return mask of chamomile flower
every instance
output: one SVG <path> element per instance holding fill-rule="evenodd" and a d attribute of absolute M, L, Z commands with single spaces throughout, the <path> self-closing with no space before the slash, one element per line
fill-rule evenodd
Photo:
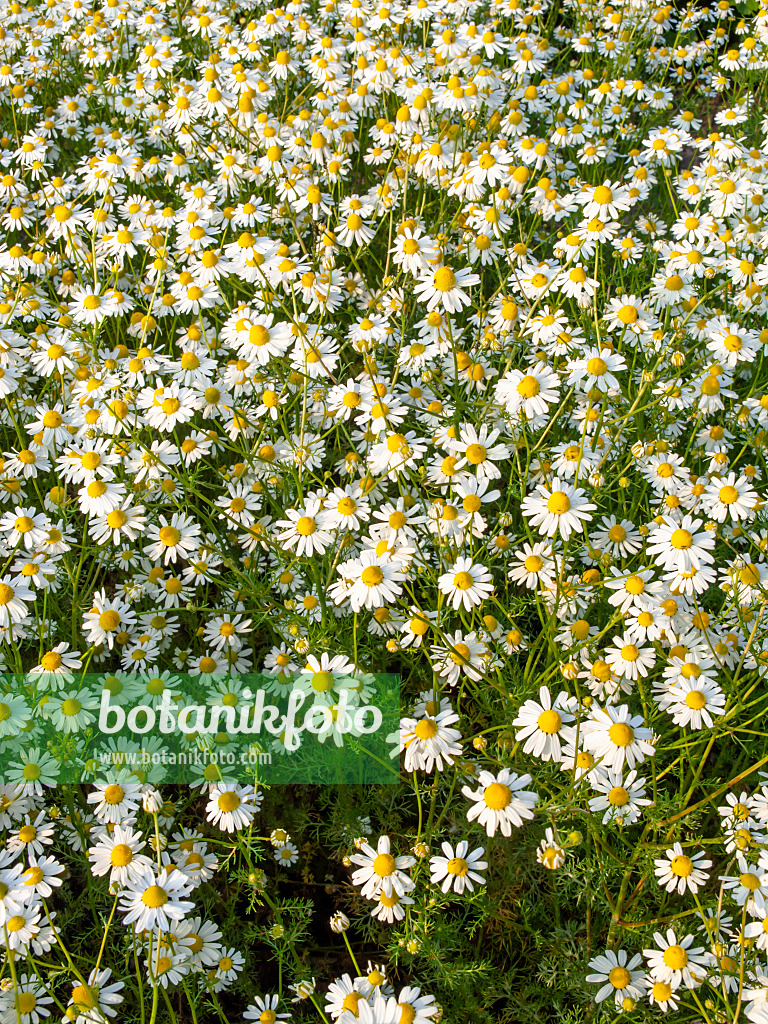
<path fill-rule="evenodd" d="M 621 1008 L 627 998 L 636 1002 L 643 996 L 644 970 L 638 969 L 642 963 L 642 955 L 636 954 L 630 958 L 626 950 L 620 949 L 617 954 L 610 949 L 590 960 L 588 966 L 594 972 L 586 976 L 587 983 L 602 985 L 595 995 L 595 1003 L 600 1003 L 613 996 L 616 1007 Z"/>
<path fill-rule="evenodd" d="M 655 748 L 651 741 L 653 732 L 645 726 L 642 716 L 633 716 L 626 704 L 603 709 L 595 708 L 590 718 L 580 725 L 584 735 L 584 747 L 601 760 L 601 766 L 606 769 L 621 769 L 625 764 L 632 769 L 654 753 Z"/>
<path fill-rule="evenodd" d="M 665 982 L 672 986 L 673 991 L 683 985 L 690 990 L 698 987 L 706 977 L 713 956 L 702 947 L 693 946 L 695 939 L 693 935 L 686 935 L 678 940 L 675 931 L 670 928 L 665 934 L 653 933 L 657 948 L 647 948 L 643 950 L 651 977 L 655 981 Z"/>
<path fill-rule="evenodd" d="M 499 829 L 504 836 L 511 836 L 512 826 L 521 827 L 524 819 L 532 819 L 534 813 L 533 809 L 538 800 L 538 793 L 524 788 L 532 783 L 531 776 L 526 774 L 521 777 L 505 768 L 496 775 L 488 771 L 481 771 L 476 778 L 480 788 L 474 790 L 469 786 L 462 787 L 462 794 L 473 802 L 467 813 L 467 819 L 470 823 L 475 820 L 486 829 L 486 833 L 491 838 Z"/>
<path fill-rule="evenodd" d="M 379 838 L 376 849 L 366 843 L 362 845 L 360 852 L 350 858 L 352 863 L 358 866 L 352 876 L 352 883 L 361 887 L 361 894 L 368 899 L 374 899 L 380 892 L 389 897 L 395 894 L 401 897 L 414 889 L 414 884 L 406 870 L 417 862 L 411 855 L 392 856 L 390 838 L 385 835 Z"/>
<path fill-rule="evenodd" d="M 461 840 L 454 849 L 448 842 L 441 843 L 442 855 L 430 858 L 431 884 L 441 883 L 441 888 L 444 893 L 451 890 L 460 895 L 466 890 L 474 892 L 474 884 L 485 885 L 485 878 L 480 872 L 488 868 L 487 862 L 482 860 L 485 850 L 481 847 L 469 852 L 469 845 L 466 840 Z"/>
<path fill-rule="evenodd" d="M 538 757 L 545 761 L 561 761 L 561 743 L 568 742 L 574 734 L 574 729 L 570 725 L 574 720 L 572 709 L 573 702 L 565 691 L 561 691 L 554 700 L 548 688 L 542 685 L 539 690 L 539 701 L 528 700 L 523 703 L 512 725 L 518 726 L 516 737 L 518 742 L 524 741 L 523 749 L 525 753 Z"/>
<path fill-rule="evenodd" d="M 655 872 L 658 884 L 668 892 L 677 891 L 680 896 L 688 890 L 695 893 L 707 882 L 709 876 L 706 870 L 712 866 L 712 861 L 706 858 L 706 854 L 702 851 L 690 855 L 684 852 L 680 843 L 674 843 L 672 848 L 667 850 L 664 858 L 655 859 Z"/>
<path fill-rule="evenodd" d="M 584 522 L 592 519 L 591 513 L 597 506 L 585 500 L 585 491 L 555 477 L 550 488 L 543 484 L 538 484 L 535 494 L 524 497 L 521 507 L 523 515 L 530 519 L 531 526 L 536 528 L 546 536 L 551 537 L 558 533 L 565 542 L 572 534 L 582 532 Z"/>
<path fill-rule="evenodd" d="M 193 902 L 185 898 L 189 893 L 191 887 L 186 875 L 179 871 L 169 871 L 166 867 L 158 872 L 146 866 L 135 878 L 129 878 L 125 888 L 119 892 L 119 909 L 124 914 L 123 921 L 125 925 L 133 925 L 137 933 L 157 928 L 168 931 L 194 907 Z"/>

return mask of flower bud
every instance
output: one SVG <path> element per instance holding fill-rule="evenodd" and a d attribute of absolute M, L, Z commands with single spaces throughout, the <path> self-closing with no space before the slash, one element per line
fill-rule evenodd
<path fill-rule="evenodd" d="M 345 914 L 340 911 L 336 911 L 330 918 L 330 926 L 332 931 L 337 934 L 340 934 L 346 931 L 350 926 L 350 920 Z"/>

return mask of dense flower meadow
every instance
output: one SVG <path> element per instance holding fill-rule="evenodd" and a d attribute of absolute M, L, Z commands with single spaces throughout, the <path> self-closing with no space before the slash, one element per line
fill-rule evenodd
<path fill-rule="evenodd" d="M 663 5 L 659 0 L 290 0 L 278 8 L 235 0 L 0 0 L 0 828 L 0 1019 L 4 1022 L 479 1024 L 658 1020 L 768 1024 L 768 509 L 768 2 Z M 160 739 L 113 740 L 101 762 L 83 759 L 81 784 L 60 784 L 57 745 L 86 749 L 99 712 L 84 681 L 97 675 L 116 706 L 189 707 L 193 691 L 237 710 L 256 671 L 277 695 L 296 684 L 331 723 L 319 741 L 344 745 L 336 724 L 342 695 L 363 707 L 379 673 L 400 676 L 401 727 L 390 737 L 396 785 L 276 787 L 206 769 L 184 786 L 161 764 L 138 765 L 133 756 Z M 227 747 L 227 734 L 187 736 L 201 751 Z M 285 735 L 268 752 L 286 756 Z"/>

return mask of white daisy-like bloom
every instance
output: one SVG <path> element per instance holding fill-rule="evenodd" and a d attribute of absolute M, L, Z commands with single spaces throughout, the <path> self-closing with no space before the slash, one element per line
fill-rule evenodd
<path fill-rule="evenodd" d="M 47 994 L 45 986 L 35 974 L 22 973 L 18 976 L 16 985 L 8 991 L 0 991 L 0 1011 L 6 1020 L 13 1021 L 19 1020 L 19 1024 L 37 1024 L 50 1016 L 50 1006 L 53 1002 L 53 997 Z M 16 1000 L 18 1004 L 18 1018 L 16 1008 Z"/>
<path fill-rule="evenodd" d="M 630 209 L 634 201 L 629 189 L 620 181 L 613 182 L 607 178 L 601 184 L 596 186 L 584 185 L 576 197 L 577 201 L 583 205 L 583 218 L 598 217 L 605 221 L 618 218 L 619 214 Z"/>
<path fill-rule="evenodd" d="M 350 857 L 352 863 L 359 866 L 352 876 L 352 883 L 361 887 L 361 894 L 368 899 L 373 899 L 381 892 L 388 897 L 394 893 L 401 897 L 414 889 L 415 884 L 406 871 L 416 863 L 415 857 L 409 855 L 393 856 L 391 852 L 391 843 L 388 836 L 383 835 L 379 839 L 375 850 L 367 843 L 363 844 L 359 852 Z"/>
<path fill-rule="evenodd" d="M 639 648 L 632 638 L 626 635 L 622 637 L 614 636 L 612 641 L 616 646 L 606 648 L 604 654 L 605 660 L 616 674 L 635 681 L 640 677 L 646 677 L 655 664 L 656 660 L 656 653 L 652 647 Z"/>
<path fill-rule="evenodd" d="M 354 684 L 353 676 L 355 671 L 354 665 L 345 655 L 331 655 L 324 651 L 319 656 L 309 655 L 303 669 L 299 673 L 295 680 L 295 685 L 311 695 L 320 695 L 333 690 L 352 689 Z"/>
<path fill-rule="evenodd" d="M 153 864 L 151 858 L 141 853 L 147 842 L 130 826 L 122 826 L 117 824 L 111 832 L 101 835 L 97 844 L 89 849 L 88 857 L 91 862 L 91 871 L 96 877 L 110 873 L 110 886 L 117 884 L 122 888 L 126 887 L 129 881 L 135 882 L 144 872 L 146 868 L 152 868 Z"/>
<path fill-rule="evenodd" d="M 651 741 L 652 737 L 652 730 L 646 727 L 642 716 L 632 716 L 627 704 L 604 708 L 595 708 L 589 719 L 582 723 L 581 728 L 584 738 L 584 747 L 592 753 L 605 769 L 612 768 L 620 770 L 625 763 L 630 769 L 654 754 L 655 748 Z"/>
<path fill-rule="evenodd" d="M 696 894 L 700 887 L 706 884 L 710 874 L 704 869 L 712 867 L 712 861 L 706 858 L 706 854 L 703 850 L 691 855 L 684 853 L 682 845 L 678 842 L 666 851 L 665 857 L 654 860 L 656 878 L 659 886 L 669 892 L 677 891 L 680 896 L 688 890 Z"/>
<path fill-rule="evenodd" d="M 327 514 L 322 511 L 319 499 L 311 499 L 300 509 L 286 509 L 286 519 L 279 520 L 273 525 L 281 531 L 276 537 L 284 549 L 294 551 L 297 556 L 305 555 L 311 557 L 316 554 L 321 556 L 332 541 L 332 533 L 325 527 L 328 520 Z"/>
<path fill-rule="evenodd" d="M 621 1008 L 625 999 L 637 1001 L 643 996 L 645 971 L 639 968 L 642 963 L 642 955 L 636 954 L 630 958 L 626 950 L 621 949 L 616 953 L 609 949 L 590 960 L 588 966 L 593 973 L 587 975 L 586 982 L 593 984 L 600 984 L 600 988 L 595 996 L 595 1002 L 600 1003 L 613 996 L 617 1007 Z"/>
<path fill-rule="evenodd" d="M 26 728 L 32 717 L 32 711 L 28 706 L 23 696 L 19 694 L 10 692 L 0 692 L 0 738 L 9 738 L 17 735 Z"/>
<path fill-rule="evenodd" d="M 552 828 L 548 827 L 545 831 L 545 838 L 542 840 L 537 848 L 536 855 L 537 862 L 549 870 L 554 870 L 560 867 L 564 864 L 566 856 L 565 848 L 559 843 Z"/>
<path fill-rule="evenodd" d="M 569 361 L 569 375 L 566 382 L 569 386 L 575 385 L 583 391 L 590 391 L 595 388 L 604 392 L 619 390 L 620 384 L 615 374 L 627 368 L 626 359 L 619 353 L 615 353 L 608 349 L 593 348 L 588 349 L 583 357 Z"/>
<path fill-rule="evenodd" d="M 745 1009 L 745 1017 L 756 1024 L 763 1024 L 768 1018 L 768 972 L 759 968 L 750 976 L 751 987 L 744 987 L 742 994 L 743 1000 L 748 1004 Z"/>
<path fill-rule="evenodd" d="M 222 934 L 218 927 L 210 920 L 204 921 L 199 917 L 191 917 L 183 920 L 173 927 L 180 948 L 186 951 L 191 958 L 193 963 L 199 966 L 212 967 L 217 964 L 222 952 Z"/>
<path fill-rule="evenodd" d="M 22 873 L 21 882 L 22 887 L 30 893 L 36 893 L 47 899 L 52 895 L 53 889 L 62 885 L 63 880 L 64 865 L 52 857 L 41 857 L 31 856 L 29 862 L 29 867 Z"/>
<path fill-rule="evenodd" d="M 479 824 L 485 827 L 487 835 L 491 837 L 500 829 L 503 835 L 507 837 L 511 835 L 513 826 L 521 827 L 524 819 L 532 819 L 534 815 L 534 807 L 538 800 L 538 793 L 524 788 L 532 783 L 532 777 L 527 774 L 520 776 L 508 769 L 503 769 L 496 775 L 483 769 L 477 776 L 478 788 L 474 791 L 469 785 L 462 787 L 462 794 L 473 802 L 467 813 L 467 820 L 471 822 L 477 820 Z"/>
<path fill-rule="evenodd" d="M 299 855 L 299 851 L 297 846 L 291 842 L 287 842 L 274 851 L 274 859 L 281 867 L 288 867 L 297 862 Z"/>
<path fill-rule="evenodd" d="M 357 1013 L 350 1010 L 345 1010 L 338 1019 L 339 1024 L 399 1024 L 403 1012 L 395 1001 L 394 997 L 387 998 L 376 991 L 370 995 L 370 1001 L 364 999 L 359 1002 Z"/>
<path fill-rule="evenodd" d="M 32 747 L 19 751 L 17 760 L 11 761 L 5 773 L 5 777 L 11 785 L 19 785 L 23 795 L 42 796 L 46 788 L 56 788 L 60 766 L 60 761 L 38 747 Z"/>
<path fill-rule="evenodd" d="M 23 824 L 8 836 L 7 841 L 8 852 L 15 856 L 23 850 L 26 854 L 42 855 L 45 851 L 46 847 L 52 845 L 54 833 L 54 823 L 48 820 L 45 811 L 41 811 L 36 814 L 23 814 Z"/>
<path fill-rule="evenodd" d="M 724 476 L 711 480 L 701 498 L 701 507 L 709 517 L 721 523 L 729 519 L 737 522 L 749 519 L 754 515 L 758 494 L 746 476 L 731 472 Z"/>
<path fill-rule="evenodd" d="M 689 679 L 682 679 L 670 688 L 664 698 L 665 709 L 672 717 L 675 724 L 697 730 L 713 727 L 713 716 L 724 714 L 726 697 L 719 685 L 712 681 L 700 677 Z"/>
<path fill-rule="evenodd" d="M 330 587 L 328 592 L 335 604 L 342 604 L 348 600 L 352 611 L 357 612 L 363 609 L 375 609 L 394 602 L 402 592 L 401 582 L 405 579 L 401 562 L 392 558 L 387 553 L 379 555 L 375 548 L 362 551 L 359 558 L 349 560 L 336 567 L 341 580 Z"/>
<path fill-rule="evenodd" d="M 401 1013 L 398 1024 L 405 1024 L 405 1021 L 410 1021 L 410 1024 L 432 1024 L 432 1018 L 436 1016 L 438 1011 L 434 996 L 430 994 L 421 995 L 421 989 L 417 987 L 405 986 L 397 996 L 397 1005 Z"/>
<path fill-rule="evenodd" d="M 552 556 L 552 545 L 548 542 L 537 542 L 533 544 L 526 543 L 514 553 L 513 558 L 517 560 L 508 571 L 509 579 L 516 583 L 529 589 L 534 589 L 540 586 L 547 588 L 552 587 L 555 582 L 557 568 L 555 560 Z"/>
<path fill-rule="evenodd" d="M 42 707 L 42 712 L 45 718 L 50 720 L 56 730 L 66 734 L 80 732 L 96 720 L 96 712 L 100 704 L 89 687 L 85 687 L 78 690 L 63 691 L 55 696 L 49 697 L 47 701 Z"/>
<path fill-rule="evenodd" d="M 561 758 L 561 744 L 571 741 L 575 734 L 575 729 L 568 724 L 574 721 L 573 712 L 576 702 L 566 691 L 561 691 L 554 700 L 547 686 L 541 686 L 539 690 L 539 703 L 531 699 L 523 703 L 513 723 L 518 728 L 515 737 L 518 742 L 524 741 L 523 752 L 548 761 L 560 762 Z"/>
<path fill-rule="evenodd" d="M 606 587 L 612 592 L 608 599 L 610 604 L 624 613 L 634 608 L 640 611 L 652 606 L 659 598 L 664 588 L 660 582 L 654 580 L 654 569 L 638 569 L 631 573 L 623 572 L 615 566 L 609 566 L 613 578 L 606 578 L 604 582 Z"/>
<path fill-rule="evenodd" d="M 645 797 L 645 778 L 638 778 L 635 770 L 630 771 L 624 779 L 621 769 L 610 769 L 604 772 L 597 768 L 589 774 L 590 785 L 599 795 L 589 800 L 589 808 L 594 813 L 603 812 L 602 824 L 612 821 L 623 826 L 633 824 L 641 817 L 643 806 L 650 806 L 652 801 Z"/>
<path fill-rule="evenodd" d="M 118 1006 L 123 1002 L 122 990 L 125 986 L 122 981 L 110 982 L 111 968 L 95 969 L 89 974 L 85 984 L 79 981 L 74 981 L 65 1016 L 75 1024 L 89 1024 L 96 1021 L 103 1021 L 116 1015 Z"/>
<path fill-rule="evenodd" d="M 529 421 L 547 413 L 550 405 L 558 401 L 560 396 L 560 378 L 545 363 L 538 363 L 526 371 L 514 369 L 505 374 L 495 385 L 496 400 L 503 406 L 508 414 L 513 417 L 525 416 Z"/>
<path fill-rule="evenodd" d="M 163 951 L 163 947 L 159 942 L 154 948 L 151 958 L 148 956 L 145 962 L 147 973 L 153 985 L 157 985 L 164 989 L 170 986 L 177 987 L 190 971 L 192 966 L 189 960 L 183 953 L 173 952 L 169 949 Z M 219 972 L 215 972 L 211 984 L 213 992 L 221 990 L 217 983 Z"/>
<path fill-rule="evenodd" d="M 441 846 L 443 856 L 433 856 L 430 860 L 431 884 L 441 883 L 441 889 L 445 893 L 451 889 L 459 895 L 465 890 L 474 891 L 474 883 L 481 885 L 485 884 L 485 878 L 479 873 L 489 867 L 483 859 L 484 848 L 478 848 L 470 853 L 468 841 L 462 839 L 454 849 L 448 842 L 443 842 Z"/>
<path fill-rule="evenodd" d="M 677 1009 L 679 1002 L 679 997 L 669 982 L 651 979 L 646 980 L 648 998 L 651 1005 L 657 1006 L 665 1013 L 671 1010 Z"/>
<path fill-rule="evenodd" d="M 768 951 L 768 907 L 762 907 L 755 906 L 752 911 L 752 915 L 755 919 L 746 924 L 744 931 L 744 936 L 749 939 L 753 939 L 755 947 L 765 953 Z"/>
<path fill-rule="evenodd" d="M 734 367 L 739 363 L 752 362 L 761 350 L 760 342 L 756 333 L 747 329 L 723 316 L 718 316 L 711 324 L 708 331 L 711 339 L 707 344 L 707 348 L 719 362 L 729 367 Z"/>
<path fill-rule="evenodd" d="M 236 832 L 249 827 L 255 814 L 259 809 L 263 797 L 255 791 L 253 786 L 240 785 L 232 783 L 211 786 L 206 811 L 206 820 L 227 832 Z"/>
<path fill-rule="evenodd" d="M 135 625 L 136 613 L 127 602 L 117 596 L 108 600 L 104 588 L 94 595 L 94 602 L 92 610 L 83 616 L 83 629 L 90 633 L 89 640 L 92 645 L 105 644 L 110 650 L 114 647 L 116 633 L 128 631 Z"/>
<path fill-rule="evenodd" d="M 417 301 L 425 303 L 430 311 L 441 305 L 449 313 L 456 313 L 470 303 L 470 297 L 464 289 L 480 283 L 480 277 L 468 268 L 456 270 L 448 266 L 442 266 L 435 270 L 430 270 L 415 284 L 414 291 Z"/>
<path fill-rule="evenodd" d="M 461 732 L 452 726 L 459 721 L 459 716 L 449 706 L 431 717 L 411 718 L 401 718 L 399 752 L 405 751 L 404 765 L 405 771 L 410 773 L 416 770 L 430 772 L 436 767 L 439 772 L 445 767 L 454 763 L 455 758 L 461 755 Z"/>
<path fill-rule="evenodd" d="M 387 896 L 381 890 L 374 899 L 375 905 L 371 912 L 371 917 L 388 924 L 403 920 L 405 916 L 405 907 L 413 905 L 415 901 L 407 895 L 399 896 L 394 890 L 391 896 Z"/>
<path fill-rule="evenodd" d="M 463 424 L 460 429 L 458 439 L 448 439 L 451 451 L 461 456 L 454 466 L 456 471 L 463 469 L 467 472 L 473 471 L 477 477 L 478 481 L 500 479 L 501 471 L 496 463 L 502 463 L 510 457 L 512 450 L 510 446 L 498 440 L 500 436 L 500 429 L 491 429 L 484 423 L 477 430 L 472 424 Z"/>
<path fill-rule="evenodd" d="M 451 568 L 437 579 L 440 592 L 447 596 L 455 611 L 462 607 L 467 611 L 480 604 L 493 593 L 493 583 L 492 574 L 481 564 L 474 563 L 470 557 L 460 556 Z"/>
<path fill-rule="evenodd" d="M 448 686 L 456 686 L 462 674 L 475 681 L 482 678 L 487 666 L 488 647 L 483 641 L 478 639 L 477 634 L 473 631 L 467 634 L 458 629 L 453 635 L 445 634 L 445 644 L 431 646 L 430 657 L 434 671 L 445 680 Z"/>
<path fill-rule="evenodd" d="M 35 596 L 21 577 L 5 577 L 0 580 L 0 627 L 6 628 L 22 621 L 28 613 L 27 604 L 35 602 Z"/>
<path fill-rule="evenodd" d="M 660 566 L 669 571 L 687 572 L 713 562 L 714 558 L 711 551 L 715 544 L 715 536 L 707 531 L 698 531 L 703 521 L 686 514 L 678 521 L 668 516 L 661 516 L 661 522 L 653 525 L 647 541 L 646 550 Z"/>
<path fill-rule="evenodd" d="M 357 1016 L 360 1003 L 366 1001 L 363 992 L 362 978 L 353 979 L 349 974 L 345 974 L 335 979 L 329 985 L 325 1000 L 325 1011 L 336 1021 L 344 1011 L 349 1011 Z"/>
<path fill-rule="evenodd" d="M 759 824 L 756 815 L 756 805 L 754 797 L 743 790 L 740 794 L 726 793 L 726 803 L 718 807 L 718 812 L 721 818 L 721 824 L 740 826 L 754 829 Z"/>
<path fill-rule="evenodd" d="M 764 910 L 768 905 L 768 876 L 759 863 L 753 866 L 741 852 L 737 856 L 738 875 L 732 876 L 728 875 L 719 877 L 723 888 L 738 905 L 746 908 L 747 914 L 752 914 L 755 909 Z"/>
<path fill-rule="evenodd" d="M 290 1012 L 278 1012 L 280 998 L 278 994 L 266 994 L 262 996 L 256 996 L 253 1003 L 249 1004 L 243 1014 L 244 1019 L 248 1021 L 258 1021 L 262 1024 L 275 1024 L 279 1021 L 288 1021 L 292 1018 Z"/>
<path fill-rule="evenodd" d="M 111 824 L 118 824 L 137 810 L 142 797 L 142 784 L 130 780 L 128 771 L 124 770 L 111 781 L 97 783 L 93 791 L 88 794 L 87 800 L 89 804 L 94 805 L 94 812 L 99 820 Z"/>
<path fill-rule="evenodd" d="M 522 514 L 529 519 L 532 527 L 538 528 L 540 533 L 550 537 L 558 533 L 564 541 L 568 540 L 572 533 L 581 533 L 583 529 L 583 522 L 592 520 L 591 513 L 597 506 L 587 501 L 585 491 L 555 477 L 550 490 L 545 484 L 538 484 L 535 494 L 526 496 L 521 503 Z"/>
<path fill-rule="evenodd" d="M 673 991 L 683 986 L 690 989 L 698 988 L 706 978 L 714 956 L 702 947 L 694 947 L 695 936 L 690 934 L 679 940 L 671 927 L 665 934 L 654 933 L 654 939 L 658 948 L 647 948 L 643 950 L 652 980 L 665 982 L 672 986 Z"/>
<path fill-rule="evenodd" d="M 651 329 L 656 320 L 655 316 L 648 311 L 646 303 L 640 298 L 625 293 L 619 298 L 610 298 L 607 309 L 603 315 L 609 331 L 621 331 L 628 330 L 635 334 L 640 334 Z"/>
<path fill-rule="evenodd" d="M 165 565 L 180 558 L 185 559 L 200 546 L 200 526 L 191 518 L 175 512 L 168 521 L 164 515 L 159 515 L 159 525 L 151 527 L 147 532 L 147 541 L 146 552 L 148 557 L 157 560 L 162 559 Z"/>
<path fill-rule="evenodd" d="M 163 867 L 156 875 L 154 868 L 146 868 L 135 878 L 129 880 L 126 886 L 119 894 L 119 910 L 125 914 L 123 922 L 126 926 L 133 924 L 137 933 L 157 928 L 168 931 L 173 929 L 173 923 L 182 920 L 194 906 L 192 901 L 185 899 L 191 889 L 191 884 L 185 874 L 171 866 L 171 870 Z"/>
<path fill-rule="evenodd" d="M 71 682 L 75 672 L 83 666 L 79 650 L 70 651 L 68 642 L 60 642 L 40 658 L 40 662 L 26 674 L 34 680 L 38 689 L 45 689 L 50 688 L 55 690 Z"/>
<path fill-rule="evenodd" d="M 10 950 L 17 950 L 22 953 L 26 952 L 30 943 L 40 931 L 40 920 L 42 909 L 37 897 L 30 898 L 29 893 L 22 893 L 19 888 L 12 890 L 14 896 L 18 896 L 18 904 L 14 905 L 14 900 L 9 900 L 2 910 L 6 911 L 3 927 L 7 932 L 6 945 Z"/>
<path fill-rule="evenodd" d="M 635 524 L 627 519 L 618 520 L 615 515 L 602 517 L 600 524 L 600 528 L 591 532 L 590 538 L 596 550 L 603 551 L 624 557 L 637 553 L 642 548 L 642 538 Z"/>

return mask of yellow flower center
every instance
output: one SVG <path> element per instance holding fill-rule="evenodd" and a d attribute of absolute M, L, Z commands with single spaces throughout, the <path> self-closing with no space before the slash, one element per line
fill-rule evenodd
<path fill-rule="evenodd" d="M 225 813 L 230 813 L 238 808 L 241 802 L 239 795 L 233 791 L 223 791 L 218 798 L 218 806 L 221 811 Z"/>
<path fill-rule="evenodd" d="M 459 590 L 464 591 L 470 589 L 473 585 L 474 580 L 470 573 L 462 571 L 463 572 L 456 573 L 454 577 L 454 586 Z"/>
<path fill-rule="evenodd" d="M 628 746 L 633 742 L 634 736 L 634 730 L 624 722 L 617 722 L 612 724 L 608 731 L 609 738 L 614 745 L 618 747 L 624 747 Z"/>
<path fill-rule="evenodd" d="M 420 739 L 425 740 L 433 738 L 438 732 L 438 727 L 434 720 L 428 718 L 420 721 L 416 724 L 414 731 L 416 736 Z"/>
<path fill-rule="evenodd" d="M 693 863 L 691 859 L 684 855 L 678 855 L 673 858 L 670 864 L 670 869 L 673 875 L 680 877 L 687 877 L 691 875 L 693 870 Z"/>
<path fill-rule="evenodd" d="M 537 723 L 540 730 L 547 734 L 554 734 L 558 732 L 562 724 L 562 719 L 560 714 L 554 709 L 549 709 L 539 715 Z"/>
<path fill-rule="evenodd" d="M 528 399 L 534 397 L 540 393 L 540 384 L 536 377 L 529 375 L 525 375 L 517 385 L 517 390 L 521 397 Z"/>
<path fill-rule="evenodd" d="M 556 515 L 562 515 L 570 510 L 571 504 L 567 494 L 561 491 L 555 491 L 550 496 L 547 502 L 547 507 L 549 512 Z"/>
<path fill-rule="evenodd" d="M 451 268 L 447 267 L 441 267 L 435 273 L 433 277 L 433 285 L 436 290 L 444 292 L 449 291 L 456 287 L 457 282 L 455 274 Z"/>
<path fill-rule="evenodd" d="M 377 586 L 383 582 L 384 574 L 381 568 L 377 566 L 369 566 L 362 570 L 361 579 L 366 586 L 371 587 Z"/>
<path fill-rule="evenodd" d="M 111 864 L 116 867 L 126 866 L 132 862 L 133 858 L 133 852 L 129 845 L 120 843 L 113 846 L 110 855 Z"/>
<path fill-rule="evenodd" d="M 673 547 L 678 550 L 687 550 L 693 545 L 693 536 L 689 531 L 678 527 L 671 535 L 670 542 Z"/>
<path fill-rule="evenodd" d="M 619 966 L 615 966 L 609 973 L 608 980 L 615 989 L 625 989 L 632 979 L 630 973 L 625 967 Z"/>
<path fill-rule="evenodd" d="M 481 444 L 470 444 L 467 448 L 465 454 L 467 461 L 473 465 L 477 465 L 485 461 L 487 454 L 486 450 Z"/>
<path fill-rule="evenodd" d="M 707 703 L 705 694 L 701 691 L 697 690 L 693 690 L 686 695 L 685 702 L 688 707 L 694 710 L 701 710 Z"/>
<path fill-rule="evenodd" d="M 688 954 L 682 946 L 676 944 L 668 946 L 663 955 L 663 961 L 666 966 L 675 971 L 680 971 L 688 964 Z"/>
<path fill-rule="evenodd" d="M 147 888 L 142 895 L 142 902 L 148 907 L 154 909 L 164 906 L 168 901 L 168 894 L 164 888 L 158 885 L 154 885 Z"/>
<path fill-rule="evenodd" d="M 512 793 L 508 786 L 502 783 L 494 782 L 487 786 L 484 791 L 483 796 L 486 806 L 493 810 L 501 810 L 507 807 L 510 803 L 512 799 Z"/>
<path fill-rule="evenodd" d="M 390 877 L 396 870 L 396 865 L 395 858 L 389 854 L 378 854 L 375 859 L 373 865 L 373 870 L 376 875 L 380 877 Z"/>
<path fill-rule="evenodd" d="M 449 874 L 461 877 L 463 877 L 467 875 L 469 871 L 469 865 L 465 859 L 456 857 L 449 860 L 446 867 Z"/>
<path fill-rule="evenodd" d="M 593 195 L 593 201 L 601 205 L 605 205 L 611 202 L 613 197 L 612 190 L 606 186 L 602 185 L 595 188 Z"/>

